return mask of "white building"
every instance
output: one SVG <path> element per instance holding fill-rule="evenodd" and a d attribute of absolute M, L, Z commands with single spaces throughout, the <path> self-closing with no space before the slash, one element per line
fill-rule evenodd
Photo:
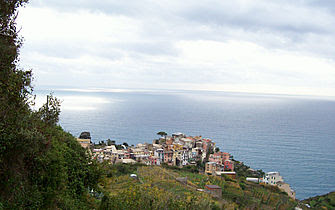
<path fill-rule="evenodd" d="M 184 166 L 189 164 L 189 152 L 187 150 L 183 150 L 182 153 L 182 160 L 181 158 L 182 162 L 183 167 Z"/>
<path fill-rule="evenodd" d="M 117 153 L 117 149 L 116 149 L 115 145 L 110 145 L 112 146 L 106 146 L 105 145 L 104 150 L 109 152 L 112 153 Z"/>
<path fill-rule="evenodd" d="M 286 192 L 291 198 L 295 199 L 295 191 L 291 189 L 289 184 L 285 183 L 282 177 L 279 172 L 269 172 L 265 174 L 264 177 L 260 179 L 260 182 L 262 182 L 266 184 L 277 186 L 280 189 Z"/>
<path fill-rule="evenodd" d="M 264 175 L 263 179 L 261 179 L 261 182 L 272 185 L 277 185 L 277 182 L 284 182 L 283 178 L 281 177 L 279 172 L 269 172 Z"/>
<path fill-rule="evenodd" d="M 255 182 L 255 183 L 259 183 L 259 178 L 250 177 L 246 177 L 246 181 Z"/>
<path fill-rule="evenodd" d="M 158 149 L 154 151 L 154 156 L 157 156 L 158 157 L 157 162 L 156 164 L 159 165 L 164 162 L 164 150 L 162 149 Z"/>

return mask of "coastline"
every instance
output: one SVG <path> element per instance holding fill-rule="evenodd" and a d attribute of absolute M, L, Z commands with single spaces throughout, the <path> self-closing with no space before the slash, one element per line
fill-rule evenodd
<path fill-rule="evenodd" d="M 119 163 L 132 164 L 139 163 L 154 166 L 166 166 L 183 168 L 184 167 L 192 167 L 199 173 L 214 176 L 227 176 L 233 179 L 237 177 L 243 177 L 247 181 L 274 186 L 287 193 L 291 198 L 295 199 L 295 191 L 291 189 L 289 184 L 285 183 L 283 178 L 279 172 L 271 172 L 265 173 L 261 170 L 255 170 L 234 159 L 232 155 L 227 152 L 222 152 L 211 139 L 200 136 L 188 136 L 179 132 L 168 136 L 166 132 L 161 131 L 156 134 L 162 137 L 152 140 L 152 143 L 140 143 L 136 145 L 129 145 L 125 142 L 122 144 L 116 144 L 116 142 L 109 139 L 106 141 L 101 141 L 97 144 L 91 142 L 90 132 L 82 132 L 77 140 L 83 147 L 87 149 L 94 159 L 101 163 L 106 162 L 113 165 Z"/>

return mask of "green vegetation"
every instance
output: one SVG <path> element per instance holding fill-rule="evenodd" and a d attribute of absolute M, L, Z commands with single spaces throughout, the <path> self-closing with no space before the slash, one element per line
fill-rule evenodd
<path fill-rule="evenodd" d="M 172 166 L 167 165 L 169 164 L 164 163 L 163 162 L 161 166 L 165 168 L 170 169 L 182 171 L 185 171 L 193 173 L 199 173 L 200 168 L 199 168 L 198 164 L 197 166 L 193 165 L 188 165 L 181 168 L 182 167 Z"/>
<path fill-rule="evenodd" d="M 96 163 L 91 161 L 85 150 L 79 145 L 74 137 L 64 131 L 57 124 L 60 111 L 60 102 L 51 95 L 45 104 L 37 111 L 30 109 L 34 101 L 32 83 L 32 72 L 23 70 L 18 67 L 19 50 L 23 40 L 17 33 L 15 20 L 18 14 L 17 9 L 25 4 L 27 0 L 13 0 L 11 1 L 0 1 L 0 190 L 0 209 L 46 209 L 50 208 L 71 209 L 90 209 L 96 207 L 96 200 L 87 193 L 89 189 L 98 190 L 97 185 L 101 173 Z"/>
<path fill-rule="evenodd" d="M 162 137 L 164 136 L 165 138 L 167 135 L 167 133 L 163 131 L 161 131 L 156 134 L 159 135 Z"/>
<path fill-rule="evenodd" d="M 296 206 L 296 201 L 290 199 L 287 195 L 283 193 L 276 187 L 267 186 L 244 181 L 246 180 L 242 177 L 235 179 L 230 178 L 227 176 L 222 177 L 204 175 L 202 174 L 196 174 L 183 171 L 183 172 L 176 171 L 180 176 L 184 176 L 188 177 L 189 181 L 194 184 L 199 188 L 203 188 L 205 185 L 211 184 L 220 186 L 222 188 L 223 208 L 244 208 L 269 209 L 273 209 L 273 207 L 278 206 L 278 209 L 288 209 L 292 208 Z"/>
<path fill-rule="evenodd" d="M 115 173 L 115 170 L 120 169 L 120 165 L 115 165 L 109 166 L 109 170 L 113 171 L 113 176 L 112 177 L 106 177 L 103 183 L 101 183 L 105 195 L 102 200 L 100 208 L 103 209 L 210 209 L 210 207 L 215 205 L 215 201 L 207 194 L 196 191 L 196 188 L 177 182 L 175 178 L 179 175 L 174 172 L 158 166 L 149 166 L 133 165 L 129 167 L 129 165 L 124 165 L 121 168 L 125 167 L 130 171 L 137 174 L 139 178 L 132 178 L 127 173 Z M 116 174 L 119 176 L 114 176 Z"/>
<path fill-rule="evenodd" d="M 108 209 L 140 209 L 144 208 L 155 209 L 161 208 L 170 209 L 237 209 L 294 209 L 297 203 L 276 187 L 268 186 L 247 182 L 243 179 L 232 179 L 228 177 L 224 177 L 210 176 L 193 172 L 185 169 L 170 167 L 149 166 L 116 164 L 117 165 L 107 165 L 104 171 L 108 174 L 112 174 L 112 176 L 106 176 L 101 183 L 101 187 L 105 195 L 101 203 L 101 209 Z M 215 198 L 204 192 L 197 191 L 197 189 L 204 189 L 204 185 L 219 185 L 222 189 L 222 199 Z M 187 177 L 187 184 L 179 182 L 176 179 L 180 177 Z M 137 174 L 139 178 L 130 178 L 131 173 Z"/>
<path fill-rule="evenodd" d="M 303 204 L 307 204 L 310 205 L 311 209 L 335 209 L 335 192 L 330 192 L 332 193 L 324 194 L 326 195 L 317 196 L 306 199 L 302 201 Z"/>
<path fill-rule="evenodd" d="M 231 209 L 293 209 L 297 203 L 275 187 L 260 185 L 244 181 L 243 176 L 249 175 L 246 167 L 242 164 L 237 167 L 239 178 L 235 180 L 228 177 L 217 177 L 204 175 L 197 172 L 205 167 L 199 163 L 198 166 L 189 166 L 182 169 L 175 167 L 144 166 L 140 164 L 128 165 L 121 164 L 111 165 L 105 163 L 99 164 L 93 161 L 86 150 L 81 147 L 73 136 L 65 131 L 57 124 L 60 111 L 60 101 L 53 96 L 49 96 L 46 104 L 36 111 L 30 108 L 34 101 L 32 84 L 32 72 L 18 68 L 19 50 L 23 40 L 18 36 L 15 22 L 18 7 L 25 4 L 28 0 L 12 0 L 10 1 L 0 1 L 0 190 L 0 209 L 162 209 L 216 209 L 220 208 Z M 334 208 L 334 193 L 322 197 L 311 198 L 307 202 L 315 208 Z M 196 190 L 208 184 L 221 186 L 223 199 L 212 198 L 209 194 Z M 186 183 L 178 182 L 176 178 L 187 177 Z M 133 173 L 138 174 L 137 179 L 129 176 Z M 166 132 L 159 132 L 161 136 L 166 136 Z M 108 146 L 116 142 L 107 141 Z M 210 148 L 208 152 L 212 153 L 214 148 Z M 106 145 L 104 141 L 100 145 Z"/>
<path fill-rule="evenodd" d="M 255 177 L 259 178 L 263 177 L 265 173 L 261 170 L 256 170 L 250 169 L 250 167 L 246 165 L 242 162 L 235 160 L 234 161 L 234 170 L 240 178 L 241 177 Z"/>

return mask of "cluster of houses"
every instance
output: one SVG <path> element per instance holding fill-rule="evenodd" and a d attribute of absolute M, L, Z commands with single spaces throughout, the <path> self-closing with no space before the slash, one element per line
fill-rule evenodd
<path fill-rule="evenodd" d="M 234 171 L 234 163 L 231 159 L 231 157 L 229 153 L 225 152 L 215 152 L 217 153 L 209 154 L 208 162 L 206 162 L 205 167 L 205 173 L 211 175 L 215 175 L 220 176 L 223 174 L 225 174 L 232 177 L 233 178 L 235 178 L 236 174 Z"/>
<path fill-rule="evenodd" d="M 206 162 L 205 172 L 209 174 L 215 174 L 216 171 L 233 171 L 234 165 L 230 158 L 230 154 L 225 152 L 215 152 L 215 143 L 210 139 L 199 136 L 191 137 L 193 136 L 187 136 L 182 133 L 175 133 L 170 136 L 165 135 L 165 136 L 153 141 L 151 144 L 147 143 L 141 143 L 134 146 L 129 146 L 125 144 L 121 145 L 115 145 L 115 141 L 100 148 L 93 148 L 91 150 L 93 158 L 101 162 L 103 161 L 107 161 L 113 164 L 118 163 L 134 163 L 139 162 L 148 165 L 160 165 L 164 163 L 171 166 L 178 166 L 180 167 L 190 165 L 196 165 L 200 162 Z M 78 143 L 86 142 L 83 139 L 79 138 Z M 88 147 L 85 143 L 84 147 Z"/>
<path fill-rule="evenodd" d="M 181 133 L 175 133 L 171 136 L 167 136 L 166 133 L 162 132 L 162 137 L 152 142 L 152 144 L 146 143 L 141 143 L 134 146 L 129 146 L 126 144 L 120 145 L 116 145 L 114 141 L 110 141 L 109 143 L 97 146 L 92 146 L 89 132 L 83 132 L 77 140 L 85 148 L 89 148 L 89 151 L 92 155 L 92 157 L 100 162 L 106 161 L 112 164 L 121 163 L 142 163 L 148 165 L 160 165 L 164 164 L 181 167 L 189 165 L 196 165 L 200 163 L 205 163 L 205 167 L 204 172 L 209 175 L 215 175 L 219 176 L 226 175 L 232 178 L 236 178 L 236 174 L 234 171 L 234 162 L 231 158 L 230 154 L 226 152 L 221 152 L 215 147 L 215 143 L 210 139 L 199 136 L 192 137 Z M 277 186 L 288 194 L 290 197 L 295 198 L 295 192 L 290 188 L 289 184 L 285 183 L 279 172 L 270 172 L 265 174 L 263 178 L 254 178 L 248 177 L 247 181 L 255 182 Z"/>
<path fill-rule="evenodd" d="M 226 152 L 220 152 L 216 149 L 215 144 L 212 140 L 201 136 L 187 136 L 182 133 L 174 133 L 172 136 L 162 135 L 162 137 L 152 142 L 151 144 L 147 143 L 141 143 L 134 146 L 128 146 L 127 144 L 117 145 L 113 142 L 102 147 L 100 146 L 91 148 L 92 157 L 100 162 L 107 161 L 113 164 L 118 163 L 134 163 L 139 162 L 148 165 L 160 165 L 164 163 L 171 166 L 178 166 L 180 167 L 190 165 L 197 165 L 198 162 L 205 163 L 205 173 L 213 175 L 217 175 L 221 176 L 222 173 L 229 175 L 235 176 L 234 167 L 234 163 L 230 158 L 230 154 Z M 90 136 L 88 132 L 83 132 L 77 140 L 84 148 L 89 148 Z"/>

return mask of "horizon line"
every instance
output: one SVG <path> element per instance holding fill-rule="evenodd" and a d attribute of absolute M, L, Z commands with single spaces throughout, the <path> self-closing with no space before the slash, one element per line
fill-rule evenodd
<path fill-rule="evenodd" d="M 34 88 L 34 90 L 41 91 L 56 91 L 79 92 L 93 93 L 104 92 L 116 93 L 137 92 L 163 92 L 167 93 L 176 92 L 215 92 L 235 94 L 245 94 L 258 95 L 279 96 L 302 97 L 312 97 L 331 98 L 335 99 L 335 95 L 322 95 L 303 93 L 296 92 L 296 93 L 279 92 L 271 91 L 266 92 L 254 91 L 243 91 L 233 90 L 211 89 L 184 89 L 178 88 L 174 89 L 158 88 L 126 88 L 104 87 L 87 87 L 85 88 L 65 86 L 41 86 L 38 88 Z"/>

